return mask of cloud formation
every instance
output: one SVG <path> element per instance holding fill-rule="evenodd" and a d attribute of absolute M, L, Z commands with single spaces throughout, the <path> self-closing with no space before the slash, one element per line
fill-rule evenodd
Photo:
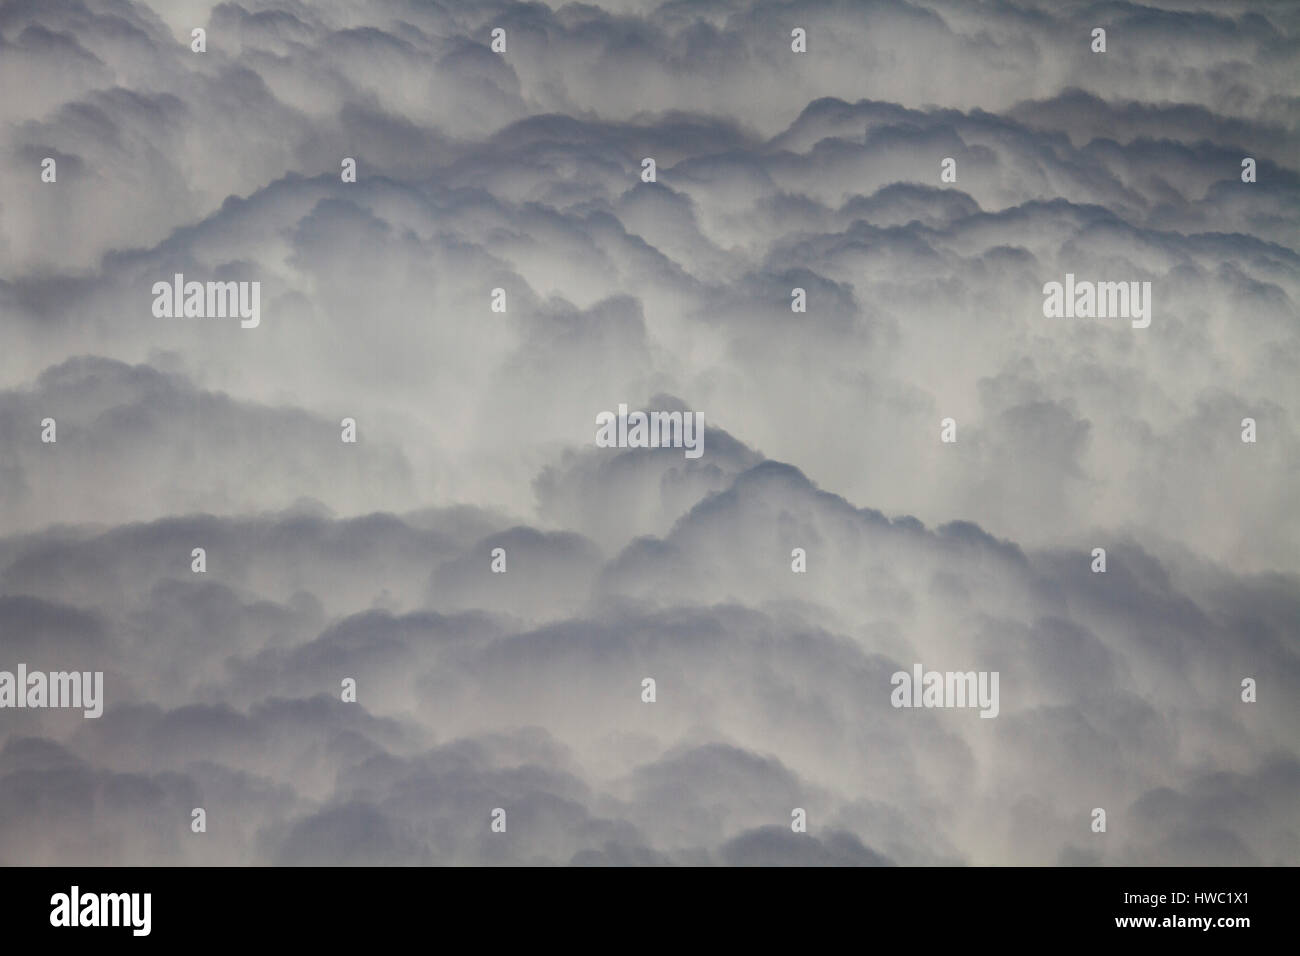
<path fill-rule="evenodd" d="M 1284 3 L 1057 4 L 912 2 L 297 3 L 284 0 L 168 4 L 6 0 L 0 9 L 0 547 L 0 668 L 104 670 L 108 707 L 98 721 L 54 710 L 0 710 L 0 862 L 52 864 L 1292 864 L 1300 862 L 1300 501 L 1293 476 L 1300 461 L 1300 124 L 1296 9 Z M 914 665 L 1001 673 L 1000 715 L 891 707 L 890 676 Z M 175 276 L 262 283 L 262 323 L 154 317 L 151 287 Z M 594 446 L 594 416 L 617 406 L 703 413 L 705 453 Z M 1043 316 L 1043 285 L 1065 278 L 1152 283 L 1152 323 Z M 808 53 L 791 52 L 792 28 L 807 29 Z M 202 806 L 209 832 L 191 833 L 190 809 Z M 1107 53 L 1090 52 L 1093 27 L 1107 29 Z M 1258 703 L 1240 700 L 1244 677 L 1258 680 Z M 1094 807 L 1107 809 L 1107 833 L 1089 830 Z"/>

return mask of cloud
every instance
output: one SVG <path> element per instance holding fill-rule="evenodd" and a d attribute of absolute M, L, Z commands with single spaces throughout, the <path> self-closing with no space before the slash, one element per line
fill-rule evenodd
<path fill-rule="evenodd" d="M 1023 0 L 978 10 L 935 2 L 495 3 L 138 3 L 0 2 L 0 157 L 0 477 L 0 665 L 105 670 L 104 717 L 26 708 L 0 714 L 0 860 L 10 863 L 499 865 L 1294 864 L 1300 855 L 1296 792 L 1300 510 L 1296 496 L 1300 273 L 1295 11 L 1240 3 L 1069 8 Z M 890 707 L 891 674 L 924 668 L 1000 672 L 1000 713 Z M 186 279 L 261 282 L 262 324 L 152 316 L 153 283 Z M 619 407 L 703 414 L 705 453 L 594 446 L 596 415 Z M 1151 282 L 1152 321 L 1044 317 L 1044 283 L 1083 280 Z M 1108 810 L 1107 833 L 1089 831 L 1092 808 Z M 808 53 L 790 51 L 793 27 L 808 30 Z M 1107 53 L 1089 51 L 1093 27 L 1107 29 Z M 207 53 L 190 51 L 192 28 L 207 29 Z M 808 833 L 790 830 L 793 808 L 807 810 Z M 202 805 L 209 832 L 188 829 Z"/>

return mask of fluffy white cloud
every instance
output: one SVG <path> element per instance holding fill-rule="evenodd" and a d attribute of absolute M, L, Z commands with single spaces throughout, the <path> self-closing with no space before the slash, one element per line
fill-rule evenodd
<path fill-rule="evenodd" d="M 1300 405 L 1300 183 L 1295 10 L 1238 3 L 1088 7 L 940 2 L 489 4 L 52 1 L 0 7 L 0 208 L 0 665 L 106 670 L 106 716 L 6 709 L 0 719 L 0 860 L 12 863 L 1295 863 L 1300 857 L 1299 681 Z M 919 660 L 928 668 L 1001 672 L 1001 715 L 891 708 L 889 675 Z M 593 447 L 595 415 L 619 406 L 702 412 L 705 454 Z M 154 317 L 151 286 L 174 276 L 262 282 L 262 323 Z M 1065 277 L 1152 283 L 1152 323 L 1043 317 L 1043 284 Z M 189 839 L 189 808 L 204 805 L 209 839 Z M 487 829 L 495 806 L 509 809 L 508 838 Z M 1111 815 L 1105 837 L 1087 831 L 1093 806 Z M 1238 701 L 1244 676 L 1260 679 L 1259 703 Z M 808 809 L 810 833 L 789 831 L 792 807 Z M 790 52 L 792 27 L 808 29 L 809 53 Z M 506 55 L 487 49 L 494 26 L 508 31 Z M 208 573 L 190 572 L 191 548 L 207 549 Z M 1107 54 L 1087 49 L 1097 25 L 1108 29 Z M 208 53 L 189 51 L 194 26 L 208 30 Z M 358 444 L 340 442 L 342 418 L 358 421 Z M 1109 551 L 1105 576 L 1088 570 L 1096 546 Z M 791 549 L 807 550 L 808 573 L 791 574 Z M 957 444 L 938 441 L 944 417 L 957 420 Z M 358 679 L 358 704 L 338 699 L 347 676 Z M 58 183 L 39 181 L 45 156 L 57 159 Z M 357 159 L 358 182 L 340 181 L 342 158 Z M 640 181 L 643 157 L 657 159 L 657 183 Z M 40 442 L 45 417 L 58 420 L 57 444 Z M 642 678 L 656 678 L 658 701 L 641 703 Z M 1258 182 L 1241 182 L 1242 158 L 1256 159 Z"/>

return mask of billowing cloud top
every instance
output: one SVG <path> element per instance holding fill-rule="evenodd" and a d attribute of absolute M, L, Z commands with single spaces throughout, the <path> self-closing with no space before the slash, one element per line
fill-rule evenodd
<path fill-rule="evenodd" d="M 0 14 L 0 703 L 5 671 L 103 671 L 105 712 L 0 706 L 0 863 L 762 864 L 1300 864 L 1300 243 L 1300 9 L 1291 3 L 1189 2 L 1090 4 L 730 0 L 598 3 L 3 0 Z M 621 407 L 703 416 L 701 456 L 675 448 L 601 447 L 596 416 Z M 999 675 L 996 720 L 969 708 L 896 707 L 895 674 L 922 669 Z M 156 297 L 181 282 L 259 284 L 258 322 L 168 314 Z M 1047 314 L 1048 285 L 1136 282 L 1148 319 Z"/>

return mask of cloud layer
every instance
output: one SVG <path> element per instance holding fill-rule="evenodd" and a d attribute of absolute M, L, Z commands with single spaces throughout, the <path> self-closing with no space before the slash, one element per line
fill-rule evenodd
<path fill-rule="evenodd" d="M 7 863 L 436 864 L 1293 864 L 1300 862 L 1300 493 L 1300 246 L 1300 16 L 1288 3 L 1065 4 L 911 2 L 495 3 L 7 1 L 0 16 L 0 668 L 105 670 L 107 709 L 99 721 L 56 710 L 0 710 L 0 861 Z M 892 708 L 889 675 L 913 666 L 1001 673 L 1001 714 Z M 154 317 L 151 287 L 174 276 L 262 282 L 262 323 Z M 595 448 L 594 416 L 619 406 L 702 412 L 705 451 Z M 1043 316 L 1043 285 L 1065 278 L 1152 283 L 1152 323 Z M 191 808 L 207 809 L 208 833 L 190 832 Z M 1241 702 L 1242 678 L 1258 680 L 1258 703 Z M 358 443 L 340 442 L 342 419 L 356 419 Z M 1107 833 L 1090 832 L 1094 807 L 1107 809 Z M 206 29 L 207 53 L 190 51 L 192 28 Z M 793 28 L 807 30 L 808 53 L 791 52 Z M 1095 26 L 1107 29 L 1107 52 L 1089 50 Z"/>

